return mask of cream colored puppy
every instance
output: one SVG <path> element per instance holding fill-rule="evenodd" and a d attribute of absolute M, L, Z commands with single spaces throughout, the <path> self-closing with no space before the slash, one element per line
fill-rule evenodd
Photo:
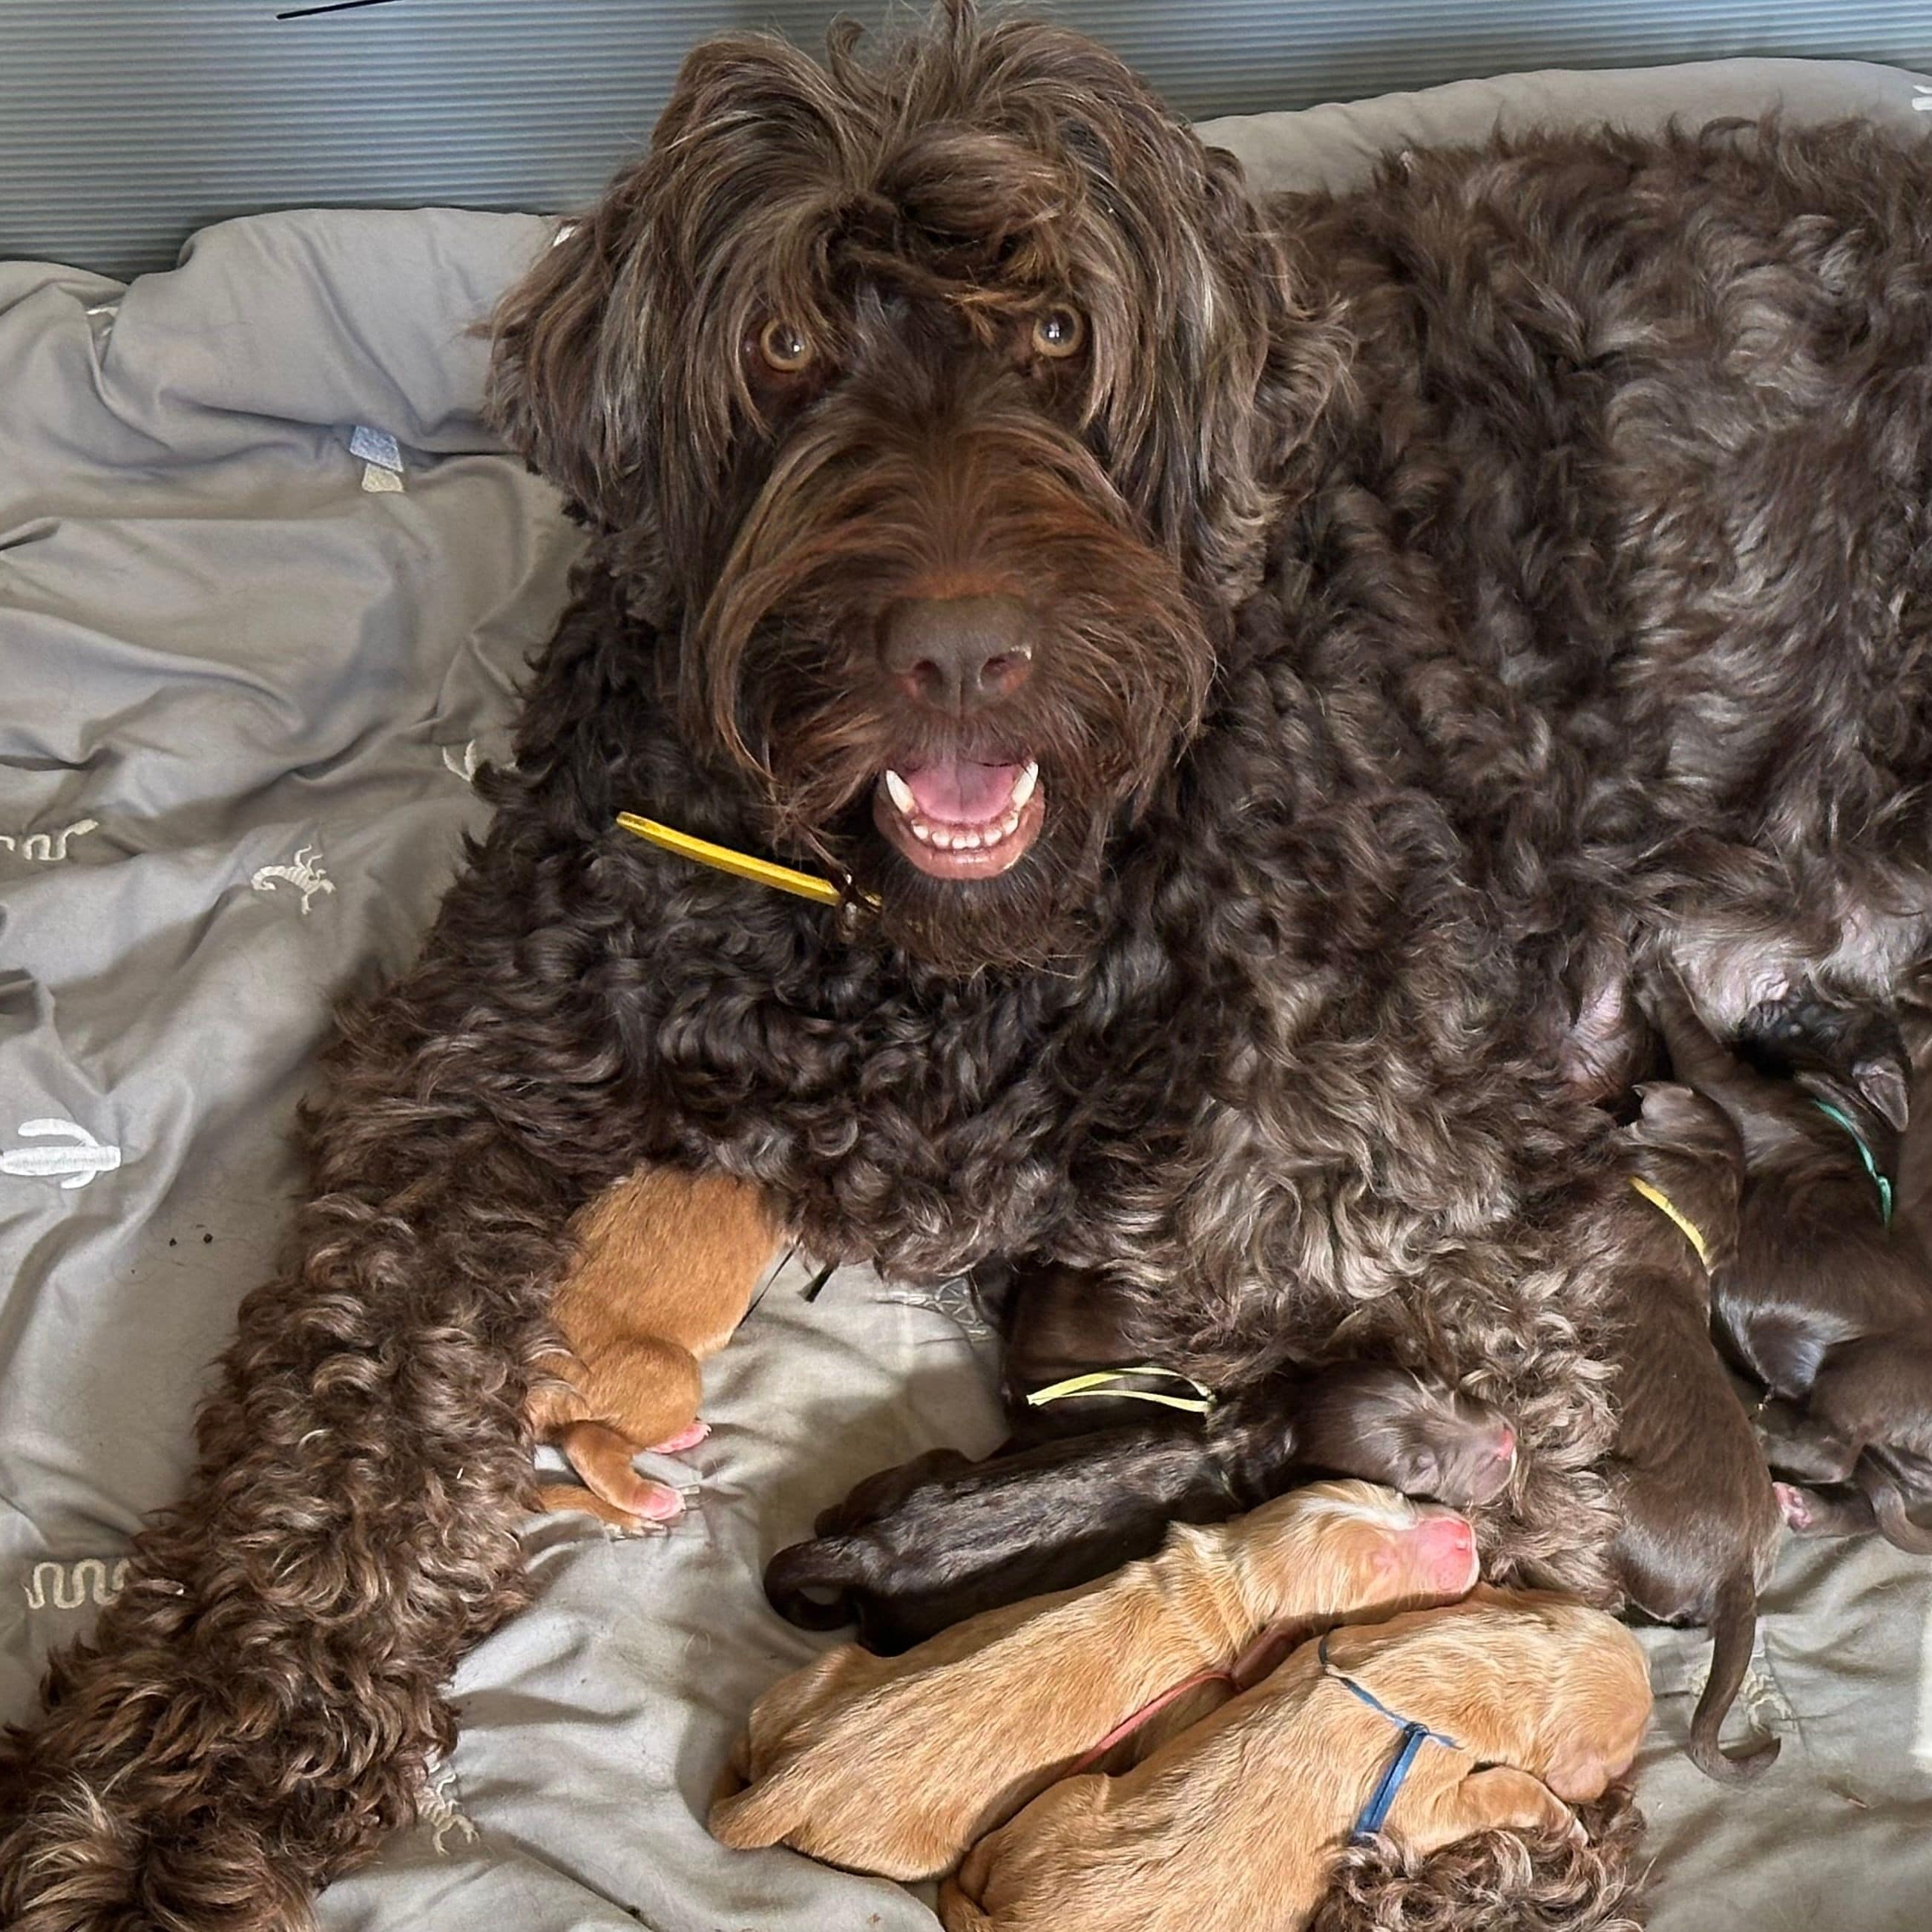
<path fill-rule="evenodd" d="M 1642 1653 L 1629 1630 L 1604 1613 L 1550 1596 L 1483 1591 L 1461 1604 L 1333 1631 L 1324 1643 L 1308 1642 L 1262 1684 L 1184 1732 L 1123 1776 L 1077 1775 L 1059 1783 L 977 1844 L 940 1895 L 945 1932 L 1289 1932 L 1310 1917 L 1353 1831 L 1372 1824 L 1418 1855 L 1497 1826 L 1563 1832 L 1581 1829 L 1567 1803 L 1594 1798 L 1633 1761 L 1652 1702 Z M 1394 1785 L 1384 1820 L 1370 1808 L 1387 1781 Z M 1405 1745 L 1411 1751 L 1404 1777 L 1392 1777 Z M 1410 1720 L 1427 1732 L 1410 1741 Z"/>
<path fill-rule="evenodd" d="M 758 1701 L 733 1768 L 748 1786 L 714 1804 L 709 1826 L 721 1842 L 741 1849 L 785 1843 L 830 1864 L 908 1881 L 950 1871 L 970 1844 L 1074 1766 L 1116 1726 L 1193 1674 L 1228 1666 L 1265 1628 L 1286 1618 L 1311 1628 L 1462 1596 L 1475 1582 L 1478 1563 L 1470 1526 L 1455 1513 L 1360 1482 L 1335 1482 L 1298 1490 L 1242 1517 L 1208 1528 L 1176 1527 L 1159 1554 L 1090 1585 L 979 1616 L 894 1658 L 845 1645 L 783 1681 Z"/>

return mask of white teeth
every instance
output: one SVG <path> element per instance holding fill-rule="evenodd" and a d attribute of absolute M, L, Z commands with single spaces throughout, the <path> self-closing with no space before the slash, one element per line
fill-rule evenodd
<path fill-rule="evenodd" d="M 910 786 L 896 770 L 885 769 L 884 778 L 888 797 L 914 837 L 922 844 L 946 852 L 974 852 L 996 848 L 1015 835 L 1022 818 L 1038 785 L 1038 763 L 1029 760 L 1013 784 L 1004 815 L 996 822 L 972 828 L 932 823 L 922 815 Z"/>

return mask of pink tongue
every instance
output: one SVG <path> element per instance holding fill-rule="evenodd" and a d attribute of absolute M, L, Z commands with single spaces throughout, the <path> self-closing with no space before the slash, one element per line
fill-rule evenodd
<path fill-rule="evenodd" d="M 1011 765 L 989 765 L 955 760 L 939 762 L 902 773 L 923 818 L 943 824 L 977 825 L 1004 817 L 1021 768 Z"/>

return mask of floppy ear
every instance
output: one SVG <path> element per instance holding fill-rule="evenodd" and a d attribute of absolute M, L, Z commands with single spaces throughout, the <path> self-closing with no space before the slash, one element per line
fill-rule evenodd
<path fill-rule="evenodd" d="M 1642 1082 L 1636 1090 L 1640 1099 L 1640 1117 L 1631 1130 L 1632 1138 L 1642 1145 L 1689 1153 L 1709 1151 L 1714 1144 L 1728 1146 L 1735 1138 L 1724 1112 L 1704 1095 L 1678 1082 Z"/>
<path fill-rule="evenodd" d="M 1907 1126 L 1910 1113 L 1910 1088 L 1906 1070 L 1894 1058 L 1885 1057 L 1862 1062 L 1853 1069 L 1854 1078 L 1864 1096 L 1895 1130 L 1903 1133 Z"/>
<path fill-rule="evenodd" d="M 1300 298 L 1287 249 L 1265 211 L 1250 193 L 1239 161 L 1224 150 L 1204 151 L 1202 242 L 1208 260 L 1204 273 L 1183 274 L 1177 292 L 1186 364 L 1166 399 L 1169 448 L 1165 491 L 1155 518 L 1226 596 L 1240 595 L 1258 565 L 1262 539 L 1279 513 L 1283 454 L 1298 445 L 1346 372 L 1346 336 L 1337 314 L 1311 310 Z"/>
<path fill-rule="evenodd" d="M 1876 1061 L 1849 1075 L 1825 1068 L 1802 1067 L 1791 1077 L 1793 1087 L 1820 1102 L 1828 1102 L 1858 1120 L 1862 1111 L 1876 1112 L 1894 1131 L 1901 1131 L 1909 1108 L 1909 1093 L 1903 1070 L 1894 1067 L 1887 1076 L 1880 1072 L 1880 1064 Z"/>
<path fill-rule="evenodd" d="M 493 318 L 494 348 L 488 393 L 488 411 L 508 442 L 590 520 L 608 529 L 636 524 L 645 513 L 643 403 L 646 389 L 638 330 L 612 327 L 612 308 L 624 266 L 635 249 L 644 163 L 621 175 L 594 212 L 564 230 L 524 278 L 505 294 Z"/>

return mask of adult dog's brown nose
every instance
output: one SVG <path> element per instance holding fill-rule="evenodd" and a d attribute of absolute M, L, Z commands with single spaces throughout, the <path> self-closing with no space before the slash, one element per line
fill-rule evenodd
<path fill-rule="evenodd" d="M 914 699 L 938 710 L 962 715 L 991 704 L 1014 690 L 1028 675 L 1032 652 L 1029 614 L 1017 599 L 998 596 L 907 598 L 891 607 L 884 627 L 882 655 L 887 672 Z"/>

